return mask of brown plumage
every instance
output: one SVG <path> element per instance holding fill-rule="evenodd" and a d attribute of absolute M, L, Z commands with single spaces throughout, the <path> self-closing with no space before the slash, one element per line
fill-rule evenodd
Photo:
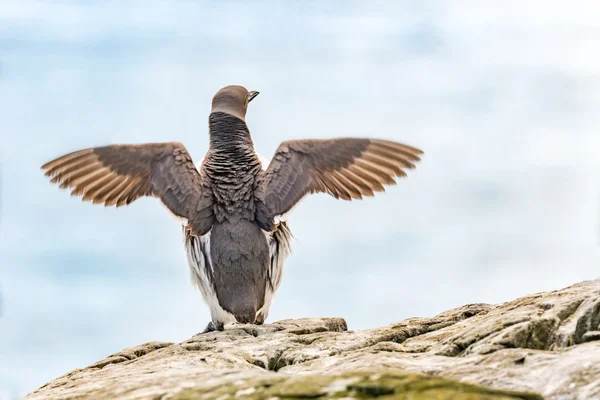
<path fill-rule="evenodd" d="M 197 234 L 204 234 L 212 221 L 209 215 L 207 221 L 201 218 L 194 219 L 189 217 L 198 217 L 198 212 L 211 205 L 210 196 L 202 192 L 202 180 L 188 152 L 181 143 L 171 142 L 169 143 L 152 143 L 140 145 L 114 145 L 91 148 L 70 153 L 45 164 L 40 168 L 47 170 L 45 175 L 51 177 L 51 183 L 58 183 L 60 188 L 72 188 L 71 194 L 81 196 L 84 201 L 118 207 L 129 204 L 142 196 L 153 196 L 159 198 L 175 216 L 188 219 L 191 224 L 187 227 Z"/>
<path fill-rule="evenodd" d="M 284 217 L 301 198 L 310 193 L 327 193 L 338 199 L 353 200 L 385 191 L 385 186 L 395 184 L 396 178 L 406 176 L 406 170 L 413 168 L 423 152 L 413 147 L 388 140 L 357 138 L 343 138 L 324 140 L 294 140 L 281 143 L 269 165 L 261 165 L 245 121 L 248 103 L 259 94 L 238 86 L 227 86 L 214 95 L 209 122 L 210 146 L 198 171 L 184 145 L 176 142 L 103 146 L 72 152 L 41 166 L 54 183 L 87 201 L 117 207 L 129 204 L 143 196 L 156 196 L 174 215 L 184 219 L 187 255 L 193 281 L 198 286 L 210 308 L 212 320 L 206 330 L 223 329 L 223 324 L 234 321 L 261 323 L 266 319 L 273 294 L 279 286 L 283 263 L 289 252 L 290 231 Z"/>
<path fill-rule="evenodd" d="M 264 214 L 258 219 L 268 221 L 278 215 L 285 214 L 307 193 L 328 193 L 337 199 L 341 198 L 345 200 L 360 199 L 364 196 L 373 196 L 375 192 L 385 192 L 384 185 L 395 184 L 395 178 L 406 176 L 404 169 L 415 168 L 414 162 L 419 161 L 422 151 L 409 146 L 389 141 L 372 139 L 341 138 L 326 140 L 300 140 L 283 142 L 277 150 L 266 172 L 261 190 L 265 206 Z"/>

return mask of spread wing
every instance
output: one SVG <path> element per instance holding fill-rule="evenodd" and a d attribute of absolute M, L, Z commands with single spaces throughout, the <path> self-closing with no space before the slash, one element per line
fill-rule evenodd
<path fill-rule="evenodd" d="M 137 145 L 112 145 L 85 149 L 67 154 L 45 164 L 41 168 L 48 171 L 44 175 L 52 177 L 51 182 L 59 184 L 60 188 L 72 188 L 71 194 L 81 196 L 83 200 L 117 207 L 129 204 L 142 196 L 151 196 L 159 198 L 170 211 L 178 217 L 187 219 L 187 227 L 195 234 L 204 234 L 212 225 L 213 220 L 212 207 L 212 197 L 208 190 L 202 190 L 202 179 L 189 154 L 181 143 L 153 143 Z"/>
<path fill-rule="evenodd" d="M 345 200 L 360 199 L 364 196 L 373 196 L 375 191 L 385 192 L 384 185 L 395 184 L 395 178 L 406 176 L 404 169 L 415 168 L 414 163 L 420 160 L 421 150 L 402 144 L 390 141 L 371 139 L 349 138 L 326 140 L 300 140 L 283 142 L 277 150 L 265 174 L 261 189 L 264 202 L 258 216 L 258 220 L 268 225 L 272 219 L 287 212 L 304 196 L 309 193 L 323 192 Z"/>

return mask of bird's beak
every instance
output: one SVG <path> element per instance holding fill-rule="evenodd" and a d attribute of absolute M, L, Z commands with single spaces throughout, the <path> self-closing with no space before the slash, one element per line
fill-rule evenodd
<path fill-rule="evenodd" d="M 259 92 L 257 91 L 250 91 L 248 94 L 248 102 L 252 101 L 255 97 L 259 95 Z"/>

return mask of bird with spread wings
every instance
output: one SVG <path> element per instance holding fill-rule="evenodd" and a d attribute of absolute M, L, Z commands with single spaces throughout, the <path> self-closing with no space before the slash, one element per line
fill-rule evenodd
<path fill-rule="evenodd" d="M 117 207 L 130 204 L 142 196 L 155 196 L 176 216 L 183 220 L 189 263 L 193 278 L 211 309 L 212 323 L 206 330 L 221 329 L 224 321 L 260 323 L 266 318 L 272 297 L 279 284 L 283 262 L 288 255 L 290 235 L 285 216 L 305 196 L 312 193 L 326 193 L 337 199 L 353 200 L 385 191 L 385 186 L 395 184 L 396 178 L 406 176 L 406 170 L 413 168 L 423 152 L 416 148 L 389 140 L 358 138 L 339 138 L 323 140 L 292 140 L 281 143 L 268 165 L 263 164 L 255 151 L 245 119 L 248 104 L 259 92 L 249 92 L 241 86 L 227 86 L 214 96 L 209 121 L 210 146 L 198 169 L 184 145 L 178 142 L 117 145 L 90 148 L 70 153 L 44 164 L 42 168 L 54 183 L 87 201 Z"/>

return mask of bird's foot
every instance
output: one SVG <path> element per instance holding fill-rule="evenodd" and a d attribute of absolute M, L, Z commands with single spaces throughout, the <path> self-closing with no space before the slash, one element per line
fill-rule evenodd
<path fill-rule="evenodd" d="M 215 324 L 213 321 L 210 321 L 207 325 L 205 329 L 201 332 L 196 335 L 198 335 L 207 333 L 215 331 L 223 331 L 224 329 L 224 324 L 220 323 Z"/>
<path fill-rule="evenodd" d="M 254 323 L 256 325 L 262 325 L 266 319 L 264 314 L 261 311 L 257 316 Z"/>

